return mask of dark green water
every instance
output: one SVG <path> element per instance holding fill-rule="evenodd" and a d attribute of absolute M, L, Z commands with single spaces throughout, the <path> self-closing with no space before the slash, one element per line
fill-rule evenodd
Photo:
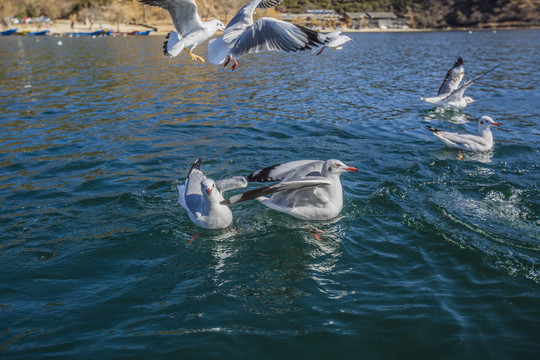
<path fill-rule="evenodd" d="M 12 37 L 0 38 L 0 359 L 214 358 L 361 359 L 537 359 L 540 354 L 540 40 L 539 30 L 395 34 L 355 34 L 342 51 L 325 51 L 321 56 L 266 54 L 243 57 L 236 72 L 191 62 L 185 57 L 168 60 L 161 57 L 162 38 L 38 38 Z M 177 202 L 176 188 L 197 156 L 203 158 L 203 171 L 213 179 L 248 174 L 266 165 L 299 159 L 339 159 L 361 171 L 342 175 L 345 205 L 339 218 L 326 222 L 302 222 L 249 201 L 232 207 L 235 218 L 230 229 L 216 232 L 195 228 Z M 501 66 L 466 91 L 479 102 L 461 111 L 436 111 L 418 98 L 435 94 L 448 69 L 459 55 L 465 59 L 467 80 L 500 62 Z M 465 154 L 461 161 L 423 126 L 427 124 L 449 130 L 475 132 L 477 118 L 488 114 L 504 126 L 494 130 L 495 148 L 487 154 Z"/>

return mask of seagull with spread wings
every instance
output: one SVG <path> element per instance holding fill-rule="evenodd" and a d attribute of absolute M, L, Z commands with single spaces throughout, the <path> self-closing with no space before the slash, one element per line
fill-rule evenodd
<path fill-rule="evenodd" d="M 205 22 L 202 21 L 197 11 L 197 6 L 194 0 L 139 0 L 145 4 L 160 7 L 167 10 L 170 15 L 176 31 L 172 31 L 167 35 L 167 39 L 164 44 L 164 55 L 167 57 L 174 57 L 180 54 L 182 50 L 186 50 L 194 61 L 206 62 L 203 58 L 197 55 L 193 54 L 193 50 L 199 45 L 214 35 L 216 31 L 225 29 L 224 23 L 216 19 Z"/>
<path fill-rule="evenodd" d="M 252 20 L 255 9 L 266 9 L 278 5 L 282 0 L 252 0 L 241 8 L 225 29 L 222 37 L 210 40 L 208 50 L 210 62 L 216 65 L 222 64 L 226 66 L 232 61 L 232 71 L 238 66 L 236 59 L 247 54 L 269 51 L 292 52 L 319 49 L 318 54 L 326 47 L 340 49 L 349 38 L 336 32 L 326 35 L 304 27 L 295 25 L 291 23 L 268 17 L 263 17 L 256 21 Z"/>
<path fill-rule="evenodd" d="M 498 65 L 484 72 L 478 76 L 466 82 L 460 86 L 462 80 L 465 72 L 463 60 L 459 57 L 452 68 L 448 72 L 438 92 L 437 96 L 433 97 L 421 97 L 421 100 L 440 107 L 461 109 L 466 107 L 470 103 L 478 102 L 471 97 L 465 96 L 464 98 L 464 93 L 473 83 L 498 67 Z"/>

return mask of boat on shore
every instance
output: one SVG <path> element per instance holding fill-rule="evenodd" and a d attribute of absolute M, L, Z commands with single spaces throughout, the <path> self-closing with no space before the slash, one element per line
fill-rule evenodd
<path fill-rule="evenodd" d="M 8 36 L 13 34 L 19 29 L 15 28 L 13 29 L 11 29 L 3 31 L 0 32 L 0 36 Z"/>
<path fill-rule="evenodd" d="M 44 31 L 29 32 L 25 33 L 25 35 L 30 36 L 43 36 L 48 34 L 50 30 L 42 30 Z"/>
<path fill-rule="evenodd" d="M 112 34 L 112 30 L 96 30 L 98 31 L 88 32 L 69 32 L 65 33 L 66 35 L 71 36 L 107 36 L 111 34 Z"/>
<path fill-rule="evenodd" d="M 146 31 L 134 31 L 127 34 L 129 35 L 149 35 L 152 31 L 153 30 L 148 30 Z"/>

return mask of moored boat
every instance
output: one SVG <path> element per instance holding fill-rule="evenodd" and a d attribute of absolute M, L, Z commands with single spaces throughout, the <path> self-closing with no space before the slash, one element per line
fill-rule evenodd
<path fill-rule="evenodd" d="M 153 30 L 148 30 L 146 31 L 134 31 L 127 34 L 129 35 L 149 35 L 152 31 Z"/>
<path fill-rule="evenodd" d="M 47 34 L 50 30 L 42 30 L 44 31 L 28 32 L 24 35 L 31 36 L 42 36 Z"/>
<path fill-rule="evenodd" d="M 6 36 L 14 34 L 17 30 L 17 28 L 13 29 L 11 29 L 3 31 L 0 32 L 0 36 Z"/>

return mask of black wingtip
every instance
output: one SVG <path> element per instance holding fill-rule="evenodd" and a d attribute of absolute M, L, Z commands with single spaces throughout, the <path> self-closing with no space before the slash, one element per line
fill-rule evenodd
<path fill-rule="evenodd" d="M 307 36 L 307 43 L 305 47 L 300 50 L 307 50 L 312 48 L 309 46 L 315 46 L 317 47 L 326 43 L 330 40 L 327 39 L 323 40 L 318 36 L 321 35 L 317 32 L 308 28 L 299 25 L 295 25 Z"/>
<path fill-rule="evenodd" d="M 201 169 L 202 159 L 198 157 L 192 165 L 188 173 L 187 177 L 189 177 L 191 174 L 193 170 L 199 170 Z"/>
<path fill-rule="evenodd" d="M 426 125 L 426 128 L 432 132 L 434 132 L 434 133 L 439 131 L 439 130 L 429 125 Z"/>
<path fill-rule="evenodd" d="M 167 48 L 168 42 L 168 40 L 166 40 L 163 45 L 163 52 L 164 56 L 168 58 L 172 57 L 172 55 L 168 52 Z M 169 38 L 169 34 L 167 34 L 167 39 Z"/>
<path fill-rule="evenodd" d="M 271 172 L 278 166 L 282 164 L 276 164 L 257 171 L 247 176 L 247 178 L 246 178 L 248 182 L 269 182 L 276 181 L 279 179 L 273 179 L 271 175 Z"/>
<path fill-rule="evenodd" d="M 457 61 L 456 62 L 457 65 L 464 65 L 462 57 L 458 57 Z"/>

